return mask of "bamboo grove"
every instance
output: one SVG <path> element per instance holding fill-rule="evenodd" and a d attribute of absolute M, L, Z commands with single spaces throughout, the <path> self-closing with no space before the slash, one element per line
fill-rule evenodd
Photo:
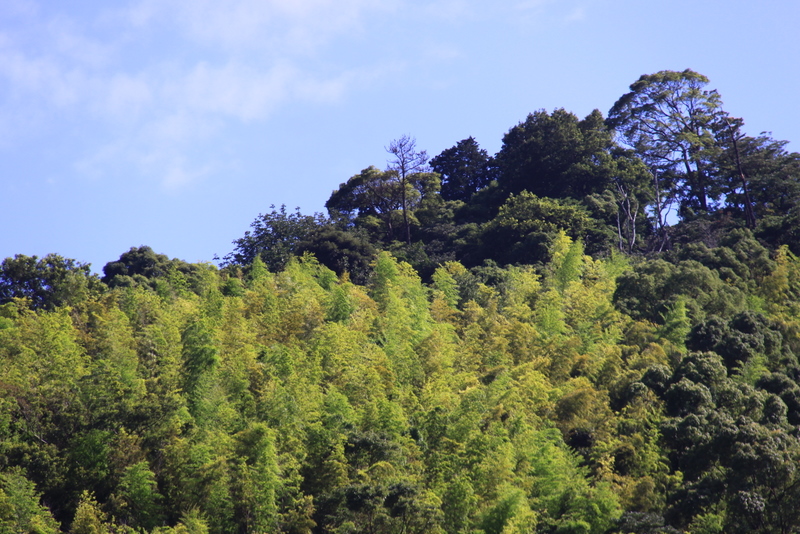
<path fill-rule="evenodd" d="M 383 171 L 370 166 L 331 194 L 328 217 L 289 214 L 282 208 L 259 218 L 220 265 L 186 263 L 138 246 L 105 266 L 102 280 L 84 264 L 59 256 L 6 258 L 0 270 L 0 532 L 50 534 L 444 533 L 449 534 L 577 533 L 600 534 L 799 532 L 800 524 L 800 267 L 797 251 L 797 158 L 776 142 L 732 133 L 742 122 L 729 121 L 714 142 L 701 129 L 687 130 L 669 147 L 630 120 L 651 88 L 703 82 L 694 72 L 664 72 L 641 79 L 611 111 L 608 125 L 597 114 L 580 121 L 562 111 L 536 114 L 508 132 L 499 156 L 486 159 L 468 139 L 430 162 L 406 136 L 389 146 L 405 164 Z M 680 221 L 670 227 L 660 211 L 671 203 L 680 207 Z M 580 156 L 576 146 L 594 139 L 604 148 Z M 612 130 L 628 137 L 629 149 L 610 141 Z M 530 134 L 545 126 L 556 128 L 541 138 Z M 736 138 L 740 166 L 730 158 Z M 393 205 L 380 203 L 398 190 Z"/>

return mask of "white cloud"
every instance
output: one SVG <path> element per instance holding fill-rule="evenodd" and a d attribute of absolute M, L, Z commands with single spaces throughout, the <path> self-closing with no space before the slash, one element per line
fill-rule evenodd
<path fill-rule="evenodd" d="M 296 68 L 285 62 L 279 62 L 267 71 L 262 71 L 242 64 L 232 63 L 217 68 L 206 63 L 198 64 L 180 80 L 178 85 L 169 91 L 177 105 L 183 105 L 192 110 L 223 115 L 246 121 L 265 118 L 279 102 L 285 101 L 290 96 L 290 88 L 298 75 Z"/>
<path fill-rule="evenodd" d="M 451 22 L 474 18 L 476 14 L 475 6 L 471 5 L 468 0 L 436 0 L 424 6 L 424 13 L 426 17 L 433 18 L 443 21 Z"/>
<path fill-rule="evenodd" d="M 116 137 L 98 145 L 91 146 L 88 151 L 77 159 L 73 166 L 75 171 L 86 179 L 98 182 L 122 179 L 132 176 L 141 176 L 142 180 L 159 186 L 162 190 L 174 192 L 194 181 L 207 175 L 217 164 L 212 153 L 201 157 L 198 153 L 207 147 L 207 143 L 216 129 L 208 120 L 195 118 L 185 113 L 174 113 L 137 124 L 125 129 Z"/>
<path fill-rule="evenodd" d="M 170 148 L 181 149 L 197 142 L 205 140 L 215 129 L 213 122 L 197 114 L 182 112 L 174 112 L 149 118 L 146 122 L 138 127 L 131 139 L 134 143 L 133 147 L 141 149 L 149 146 L 158 147 L 153 153 L 161 152 Z"/>
<path fill-rule="evenodd" d="M 91 89 L 86 89 L 92 95 L 88 105 L 95 116 L 102 119 L 131 123 L 139 119 L 144 112 L 152 106 L 154 98 L 152 82 L 142 75 L 137 76 L 124 73 L 118 73 L 105 77 L 90 81 Z"/>
<path fill-rule="evenodd" d="M 551 25 L 559 25 L 577 22 L 585 19 L 587 15 L 586 4 L 590 4 L 592 0 L 518 0 L 513 6 L 511 25 L 529 30 L 533 28 L 543 29 Z"/>
<path fill-rule="evenodd" d="M 29 100 L 42 99 L 56 105 L 77 105 L 90 103 L 92 108 L 108 110 L 114 116 L 128 105 L 140 110 L 143 106 L 187 102 L 196 109 L 225 114 L 241 119 L 264 118 L 277 102 L 297 95 L 323 101 L 340 96 L 350 75 L 340 71 L 317 75 L 302 68 L 300 55 L 330 39 L 354 30 L 360 23 L 366 11 L 390 9 L 392 3 L 375 0 L 237 0 L 223 3 L 208 0 L 143 0 L 126 9 L 124 17 L 109 18 L 108 13 L 98 13 L 98 19 L 121 27 L 106 30 L 119 36 L 118 41 L 93 38 L 90 23 L 79 24 L 57 13 L 47 20 L 37 21 L 38 44 L 33 48 L 0 30 L 0 80 L 5 78 L 13 90 L 28 95 Z M 141 26 L 162 27 L 176 26 L 209 46 L 229 45 L 240 49 L 208 52 L 203 56 L 194 49 L 187 55 L 181 42 L 135 59 L 139 70 L 132 72 L 122 56 L 136 46 L 137 32 L 141 38 L 148 30 Z M 269 53 L 263 53 L 262 47 L 265 42 L 271 43 Z"/>
<path fill-rule="evenodd" d="M 49 43 L 49 52 L 64 61 L 69 61 L 92 68 L 98 68 L 109 64 L 115 53 L 115 47 L 113 43 L 102 42 L 95 38 L 90 37 L 85 29 L 81 29 L 76 22 L 63 16 L 59 15 L 48 21 L 42 29 L 46 36 L 43 43 Z"/>
<path fill-rule="evenodd" d="M 461 57 L 461 52 L 457 46 L 447 43 L 430 43 L 425 49 L 425 57 L 437 61 L 445 61 L 455 59 Z"/>
<path fill-rule="evenodd" d="M 125 22 L 135 28 L 141 28 L 151 23 L 155 18 L 159 9 L 159 3 L 155 2 L 143 1 L 113 12 L 106 13 L 105 18 L 111 21 L 116 20 Z"/>
<path fill-rule="evenodd" d="M 83 82 L 83 74 L 78 70 L 63 68 L 56 60 L 49 58 L 32 58 L 14 50 L 1 50 L 0 55 L 0 76 L 6 79 L 10 89 L 8 95 L 17 100 L 43 96 L 50 102 L 58 106 L 67 106 L 79 101 L 79 87 Z"/>
<path fill-rule="evenodd" d="M 85 149 L 72 165 L 81 173 L 98 178 L 118 175 L 121 166 L 131 166 L 150 176 L 160 176 L 164 187 L 179 188 L 207 173 L 207 165 L 188 166 L 189 153 L 232 122 L 266 121 L 278 108 L 292 102 L 331 103 L 344 98 L 353 87 L 371 83 L 402 67 L 390 61 L 376 65 L 349 64 L 340 58 L 329 58 L 331 41 L 362 31 L 367 15 L 394 9 L 401 0 L 234 0 L 224 3 L 208 0 L 135 0 L 125 9 L 97 10 L 89 18 L 67 17 L 41 3 L 14 0 L 16 23 L 4 30 L 5 20 L 0 16 L 0 120 L 5 125 L 1 136 L 4 145 L 13 144 L 14 123 L 33 134 L 36 127 L 45 135 L 64 129 L 81 129 L 93 135 L 109 134 L 100 145 Z M 461 0 L 446 0 L 455 7 Z"/>
<path fill-rule="evenodd" d="M 39 11 L 38 6 L 33 0 L 4 0 L 3 11 L 8 16 L 15 16 L 24 15 L 29 16 L 34 15 Z"/>
<path fill-rule="evenodd" d="M 540 10 L 548 4 L 552 2 L 552 0 L 523 0 L 516 2 L 515 7 L 518 10 L 523 11 Z"/>
<path fill-rule="evenodd" d="M 195 169 L 190 168 L 186 164 L 183 157 L 177 157 L 167 163 L 166 172 L 161 183 L 164 188 L 168 190 L 173 191 L 180 189 L 202 177 L 208 175 L 210 170 L 208 167 Z"/>
<path fill-rule="evenodd" d="M 398 0 L 232 0 L 225 2 L 210 0 L 143 0 L 126 11 L 129 21 L 139 26 L 153 24 L 158 20 L 166 18 L 186 36 L 197 43 L 209 46 L 222 47 L 229 51 L 267 50 L 273 53 L 286 54 L 303 54 L 311 52 L 334 37 L 359 29 L 366 13 L 392 11 Z"/>
<path fill-rule="evenodd" d="M 586 11 L 584 7 L 579 6 L 572 9 L 566 18 L 566 22 L 575 22 L 583 20 L 586 18 Z"/>

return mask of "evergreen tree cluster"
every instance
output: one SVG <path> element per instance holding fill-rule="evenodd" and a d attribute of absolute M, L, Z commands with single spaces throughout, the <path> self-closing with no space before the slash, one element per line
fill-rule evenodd
<path fill-rule="evenodd" d="M 470 137 L 431 159 L 406 135 L 387 146 L 394 159 L 385 171 L 369 166 L 332 192 L 325 216 L 275 209 L 257 219 L 218 267 L 175 260 L 144 246 L 130 249 L 94 276 L 88 265 L 56 255 L 6 258 L 0 265 L 0 532 L 54 534 L 434 533 L 451 534 L 576 533 L 609 534 L 798 532 L 800 523 L 800 311 L 800 155 L 785 152 L 785 142 L 742 134 L 743 121 L 728 116 L 705 76 L 687 70 L 642 76 L 604 118 L 597 110 L 582 120 L 563 110 L 534 112 L 504 136 L 502 149 L 492 158 Z"/>

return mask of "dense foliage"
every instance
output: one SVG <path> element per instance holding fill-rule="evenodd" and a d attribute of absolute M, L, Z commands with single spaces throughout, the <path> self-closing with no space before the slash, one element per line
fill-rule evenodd
<path fill-rule="evenodd" d="M 277 209 L 259 216 L 219 267 L 171 259 L 144 246 L 127 250 L 98 277 L 83 263 L 57 256 L 6 258 L 0 271 L 0 532 L 97 534 L 356 533 L 787 533 L 800 531 L 800 317 L 800 155 L 785 152 L 785 142 L 742 134 L 743 122 L 725 114 L 719 96 L 698 73 L 665 71 L 643 77 L 614 105 L 606 122 L 598 111 L 582 120 L 564 110 L 534 112 L 507 133 L 500 152 L 492 158 L 470 137 L 430 160 L 406 135 L 386 147 L 394 159 L 387 170 L 368 167 L 345 182 L 329 197 L 327 217 Z"/>

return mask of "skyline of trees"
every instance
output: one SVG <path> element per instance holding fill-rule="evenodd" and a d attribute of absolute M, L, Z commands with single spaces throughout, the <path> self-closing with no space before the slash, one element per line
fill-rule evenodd
<path fill-rule="evenodd" d="M 798 531 L 800 440 L 800 156 L 767 135 L 747 136 L 741 120 L 726 116 L 719 96 L 699 73 L 664 71 L 640 78 L 605 118 L 597 111 L 582 119 L 562 109 L 535 112 L 509 130 L 497 155 L 491 156 L 469 137 L 429 160 L 408 135 L 386 145 L 393 159 L 385 170 L 369 166 L 333 191 L 326 216 L 274 207 L 259 216 L 218 265 L 173 259 L 146 246 L 132 247 L 95 276 L 86 264 L 57 255 L 5 258 L 0 269 L 0 532 L 47 534 L 239 534 L 252 533 L 640 534 Z M 669 202 L 681 207 L 678 222 L 664 219 Z M 648 123 L 669 120 L 672 129 L 651 129 Z M 662 115 L 673 101 L 676 114 Z"/>

